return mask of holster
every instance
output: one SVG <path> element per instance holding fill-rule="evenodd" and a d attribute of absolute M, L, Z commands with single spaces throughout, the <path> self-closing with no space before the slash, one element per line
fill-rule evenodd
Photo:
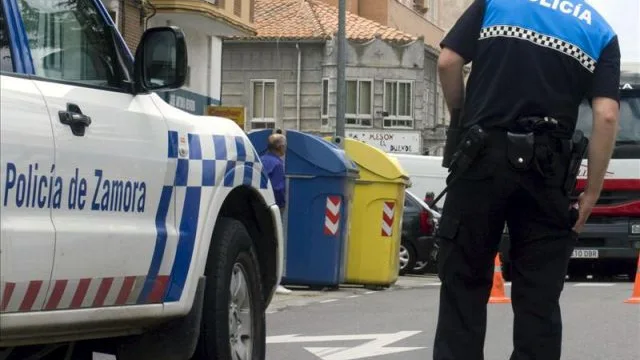
<path fill-rule="evenodd" d="M 449 169 L 451 174 L 447 180 L 447 184 L 453 180 L 451 179 L 459 176 L 467 170 L 486 145 L 487 135 L 480 126 L 474 125 L 466 132 L 464 138 L 461 140 L 457 150 L 452 157 Z"/>
<path fill-rule="evenodd" d="M 570 194 L 575 188 L 579 171 L 582 161 L 587 153 L 589 141 L 588 139 L 581 130 L 576 130 L 571 140 L 570 159 L 563 187 L 566 194 Z"/>
<path fill-rule="evenodd" d="M 519 171 L 523 171 L 529 169 L 530 166 L 535 154 L 535 137 L 533 132 L 519 133 L 507 132 L 507 157 L 512 167 Z"/>

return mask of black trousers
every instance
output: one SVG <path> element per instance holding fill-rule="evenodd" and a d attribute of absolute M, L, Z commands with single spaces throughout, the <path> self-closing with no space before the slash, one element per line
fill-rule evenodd
<path fill-rule="evenodd" d="M 563 289 L 569 260 L 577 238 L 573 231 L 569 212 L 570 200 L 561 187 L 546 185 L 542 176 L 533 170 L 517 171 L 510 165 L 503 151 L 495 149 L 482 155 L 451 187 L 447 195 L 438 232 L 440 243 L 438 271 L 441 282 L 439 315 L 433 353 L 433 360 L 483 360 L 487 317 L 487 305 L 492 285 L 494 263 L 505 222 L 508 224 L 511 244 L 510 255 L 512 263 L 512 308 L 514 313 L 513 350 L 510 360 L 559 360 L 561 355 L 562 325 L 559 298 Z"/>

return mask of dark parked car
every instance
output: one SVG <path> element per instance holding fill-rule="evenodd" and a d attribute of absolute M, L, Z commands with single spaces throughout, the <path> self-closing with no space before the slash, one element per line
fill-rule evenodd
<path fill-rule="evenodd" d="M 434 247 L 434 234 L 436 226 L 436 221 L 434 217 L 435 212 L 430 209 L 426 203 L 407 190 L 405 196 L 400 253 L 400 274 L 410 273 L 423 272 L 434 262 L 431 259 L 431 254 Z"/>

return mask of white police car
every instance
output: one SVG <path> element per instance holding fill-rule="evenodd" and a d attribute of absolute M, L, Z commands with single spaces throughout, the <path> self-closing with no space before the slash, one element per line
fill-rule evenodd
<path fill-rule="evenodd" d="M 95 343 L 111 344 L 119 359 L 263 359 L 265 350 L 265 312 L 282 274 L 282 225 L 271 187 L 255 151 L 244 132 L 229 119 L 193 116 L 168 105 L 154 92 L 178 88 L 184 83 L 187 61 L 184 34 L 175 27 L 147 29 L 134 60 L 99 0 L 3 0 L 0 9 L 1 94 L 0 112 L 0 359 L 20 359 L 57 348 L 50 344 L 109 338 Z M 63 359 L 66 349 L 55 358 Z"/>

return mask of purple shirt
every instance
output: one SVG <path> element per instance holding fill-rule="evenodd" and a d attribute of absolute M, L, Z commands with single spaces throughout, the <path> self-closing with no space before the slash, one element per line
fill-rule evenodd
<path fill-rule="evenodd" d="M 273 153 L 272 152 L 268 152 L 260 158 L 263 165 L 263 170 L 268 176 L 272 184 L 276 203 L 280 208 L 284 208 L 286 202 L 285 199 L 285 178 L 284 167 L 282 159 Z"/>

